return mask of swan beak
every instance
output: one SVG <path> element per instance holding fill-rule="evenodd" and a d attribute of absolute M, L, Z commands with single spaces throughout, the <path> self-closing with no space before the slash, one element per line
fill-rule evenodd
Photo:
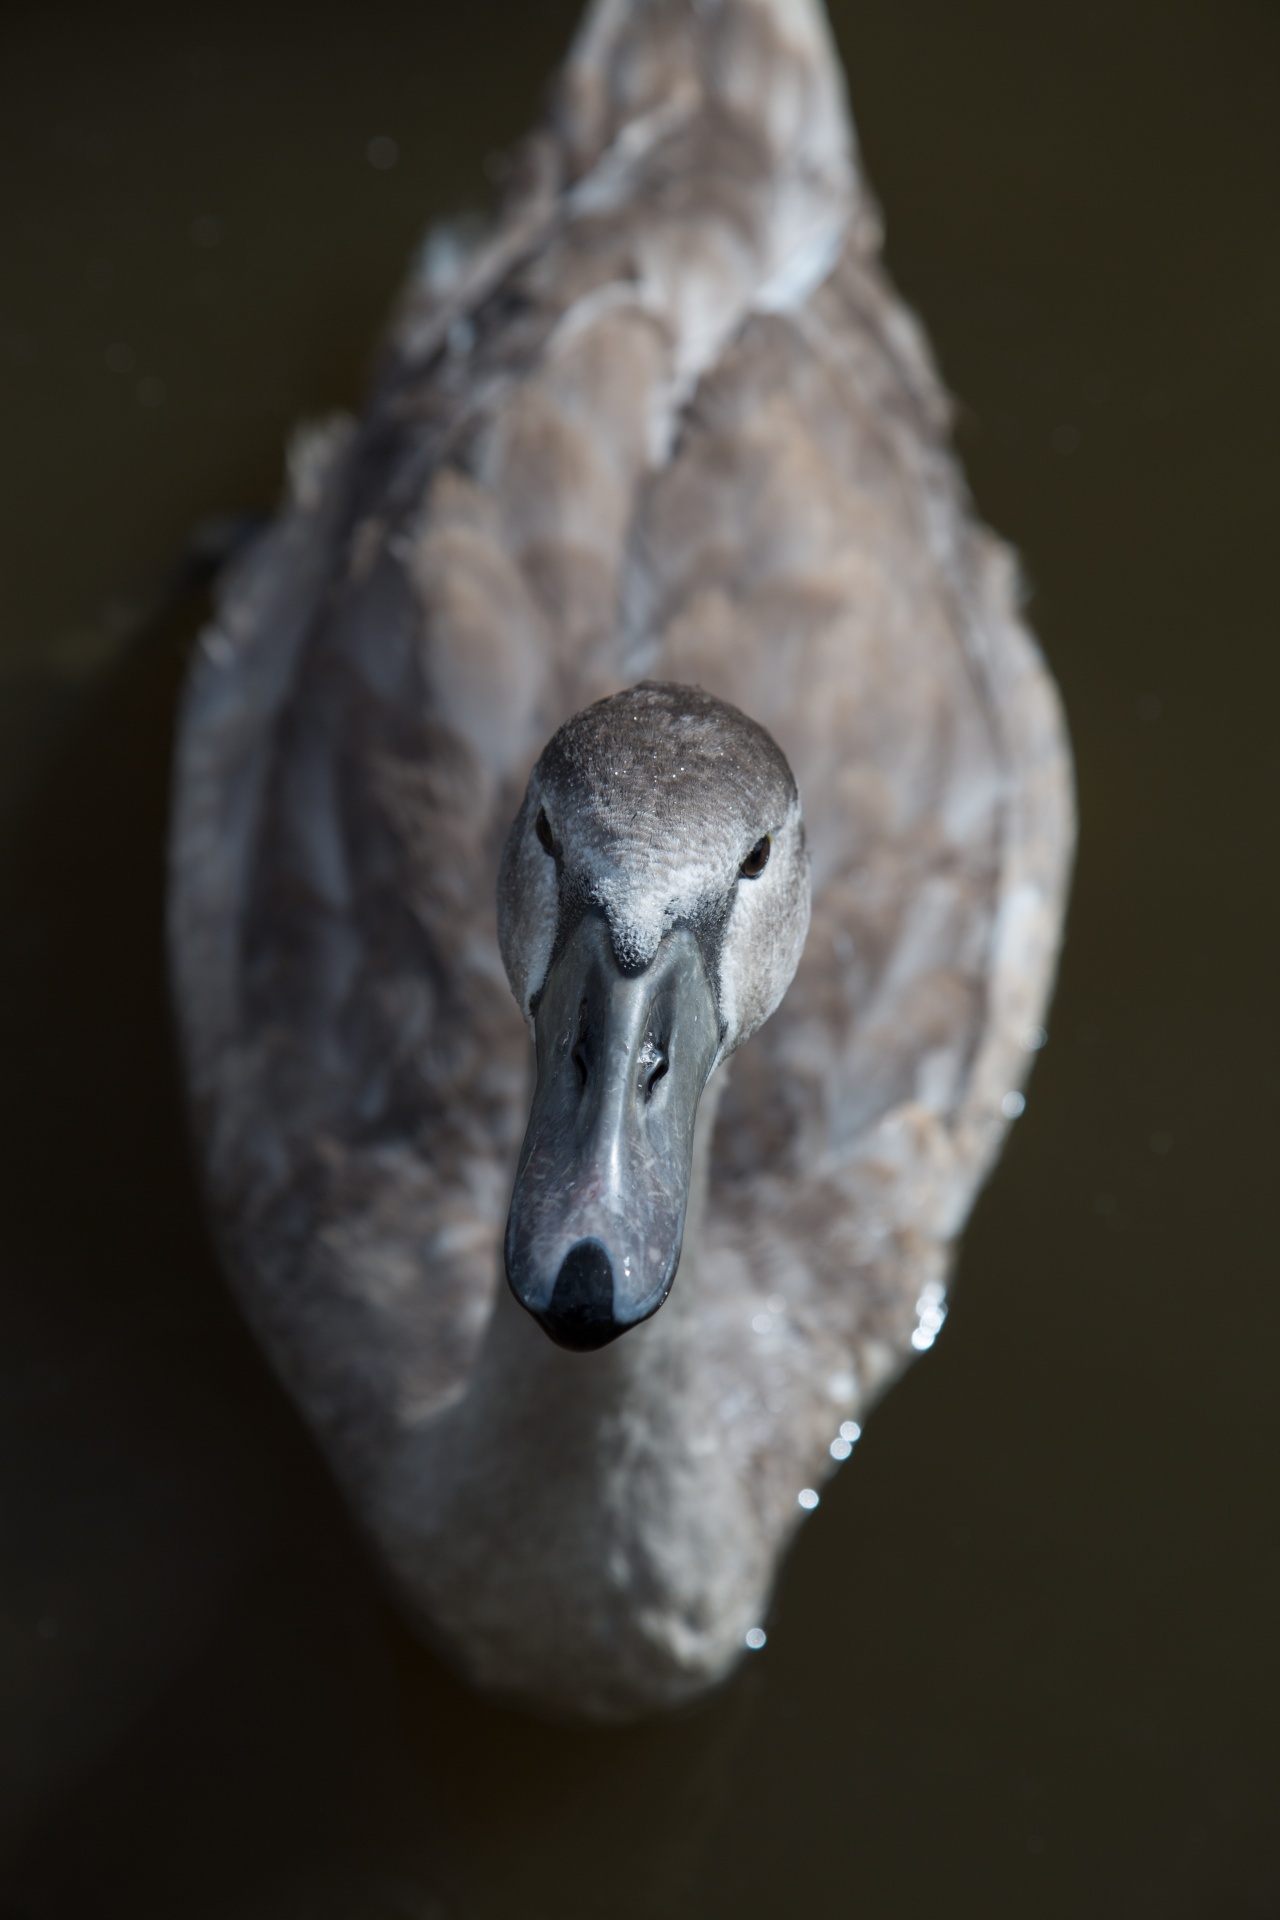
<path fill-rule="evenodd" d="M 589 911 L 553 962 L 535 1013 L 537 1083 L 516 1177 L 505 1241 L 506 1271 L 514 1295 L 558 1345 L 577 1350 L 599 1349 L 655 1312 L 670 1292 L 680 1258 L 698 1104 L 717 1052 L 718 1022 L 715 997 L 697 941 L 686 927 L 667 934 L 649 966 L 632 974 L 619 968 L 604 915 Z"/>

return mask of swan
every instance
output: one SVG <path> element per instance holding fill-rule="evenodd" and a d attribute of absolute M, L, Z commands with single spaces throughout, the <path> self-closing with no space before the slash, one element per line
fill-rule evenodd
<path fill-rule="evenodd" d="M 829 29 L 817 0 L 593 0 L 492 227 L 436 229 L 394 316 L 365 412 L 300 434 L 281 516 L 231 567 L 193 660 L 180 711 L 170 852 L 169 940 L 194 1130 L 220 1254 L 252 1325 L 318 1439 L 406 1617 L 482 1691 L 540 1713 L 619 1722 L 693 1701 L 762 1641 L 778 1562 L 876 1399 L 942 1325 L 950 1251 L 1021 1100 L 1055 965 L 1074 830 L 1068 745 L 1053 683 L 1021 618 L 1012 557 L 974 518 L 948 443 L 948 406 L 919 326 L 888 284 Z"/>

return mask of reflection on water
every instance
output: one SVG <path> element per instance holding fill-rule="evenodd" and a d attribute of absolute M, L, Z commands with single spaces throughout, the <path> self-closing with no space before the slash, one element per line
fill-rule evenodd
<path fill-rule="evenodd" d="M 928 1351 L 933 1345 L 946 1319 L 947 1311 L 944 1288 L 941 1282 L 933 1281 L 926 1284 L 916 1302 L 917 1324 L 911 1336 L 912 1345 L 918 1353 Z M 1003 1105 L 1006 1118 L 1013 1118 L 1023 1107 L 1011 1110 L 1008 1104 L 1011 1096 L 1006 1094 Z M 1016 1098 L 1022 1101 L 1020 1093 Z"/>
<path fill-rule="evenodd" d="M 169 714 L 200 596 L 145 603 L 198 522 L 271 501 L 289 422 L 351 400 L 378 321 L 425 217 L 484 196 L 486 155 L 520 130 L 572 21 L 573 4 L 371 7 L 328 23 L 280 4 L 181 16 L 136 1 L 19 22 L 0 73 L 0 359 L 7 457 L 0 472 L 3 868 L 3 1311 L 2 1909 L 6 1916 L 349 1920 L 622 1915 L 1263 1915 L 1280 1911 L 1276 1301 L 1270 1209 L 1276 1084 L 1273 507 L 1280 303 L 1274 245 L 1280 19 L 1267 7 L 1087 3 L 1036 19 L 991 0 L 953 9 L 850 0 L 835 13 L 871 169 L 888 208 L 894 270 L 927 317 L 962 405 L 961 438 L 983 511 L 1021 547 L 1079 751 L 1084 844 L 1061 991 L 1030 1104 L 967 1240 L 952 1311 L 920 1296 L 917 1369 L 867 1425 L 832 1437 L 848 1465 L 822 1497 L 739 1680 L 691 1718 L 626 1733 L 548 1728 L 473 1701 L 394 1622 L 316 1459 L 229 1306 L 199 1223 L 175 1087 L 159 938 Z"/>

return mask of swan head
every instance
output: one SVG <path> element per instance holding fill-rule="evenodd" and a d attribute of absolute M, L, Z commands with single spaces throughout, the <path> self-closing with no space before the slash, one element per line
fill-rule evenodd
<path fill-rule="evenodd" d="M 797 968 L 810 917 L 809 873 L 799 795 L 787 761 L 767 731 L 736 709 L 691 686 L 644 682 L 584 709 L 555 734 L 538 761 L 505 848 L 499 879 L 497 931 L 511 988 L 533 1032 L 538 1074 L 505 1237 L 506 1271 L 514 1294 L 559 1345 L 582 1350 L 601 1347 L 654 1313 L 668 1296 L 679 1264 L 699 1099 L 713 1071 L 776 1009 Z"/>

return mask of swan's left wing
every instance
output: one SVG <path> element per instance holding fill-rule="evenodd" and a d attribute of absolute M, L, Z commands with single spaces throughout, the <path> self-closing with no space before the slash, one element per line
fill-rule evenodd
<path fill-rule="evenodd" d="M 699 388 L 673 460 L 653 484 L 635 541 L 633 598 L 648 607 L 658 671 L 731 698 L 771 728 L 801 784 L 813 860 L 814 912 L 806 952 L 784 1005 L 732 1064 L 717 1133 L 703 1260 L 703 1352 L 722 1389 L 716 1409 L 726 1440 L 779 1527 L 796 1514 L 796 1491 L 830 1471 L 829 1443 L 940 1327 L 950 1252 L 1018 1103 L 1056 963 L 1073 835 L 1070 759 L 1055 688 L 1017 610 L 1012 559 L 975 521 L 947 440 L 948 410 L 921 334 L 856 234 L 833 275 L 800 304 L 753 313 Z"/>

